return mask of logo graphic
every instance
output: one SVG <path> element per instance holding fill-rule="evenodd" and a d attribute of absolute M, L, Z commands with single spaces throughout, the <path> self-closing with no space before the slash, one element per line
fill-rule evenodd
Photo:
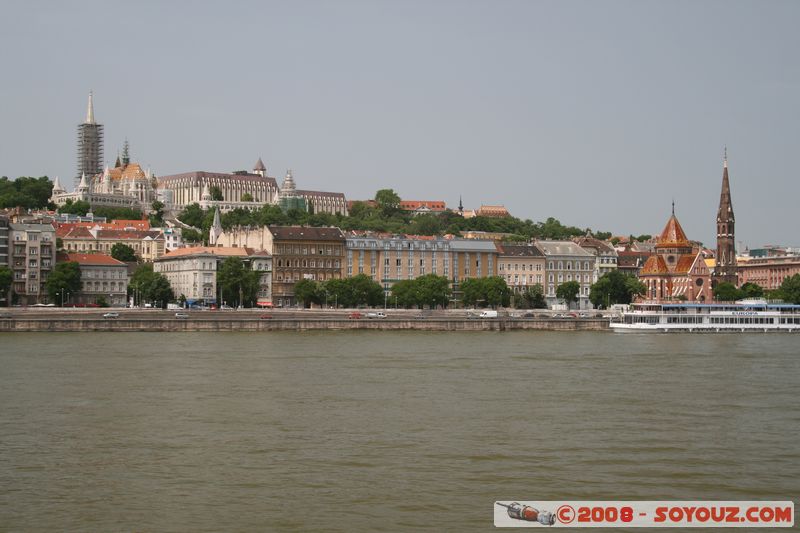
<path fill-rule="evenodd" d="M 538 522 L 539 524 L 551 526 L 555 524 L 556 518 L 554 514 L 548 511 L 540 511 L 533 507 L 514 502 L 507 504 L 496 502 L 497 505 L 505 507 L 510 518 L 530 522 Z"/>

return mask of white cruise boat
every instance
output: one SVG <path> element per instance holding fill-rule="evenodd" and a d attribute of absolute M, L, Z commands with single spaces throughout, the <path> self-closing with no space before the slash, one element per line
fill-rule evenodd
<path fill-rule="evenodd" d="M 633 304 L 613 319 L 610 324 L 611 329 L 616 332 L 800 332 L 800 305 L 769 302 L 762 299 L 747 299 L 731 303 L 641 303 Z"/>

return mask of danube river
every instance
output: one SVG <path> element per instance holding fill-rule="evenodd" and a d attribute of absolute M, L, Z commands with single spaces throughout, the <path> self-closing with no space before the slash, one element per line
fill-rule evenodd
<path fill-rule="evenodd" d="M 800 338 L 795 335 L 616 335 L 612 333 L 505 332 L 459 333 L 347 331 L 291 333 L 21 333 L 0 335 L 0 530 L 161 531 L 467 531 L 492 529 L 495 500 L 791 500 L 800 495 Z"/>

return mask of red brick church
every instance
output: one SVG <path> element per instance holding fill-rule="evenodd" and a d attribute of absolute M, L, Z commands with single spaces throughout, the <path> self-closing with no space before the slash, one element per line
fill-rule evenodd
<path fill-rule="evenodd" d="M 642 268 L 639 277 L 647 288 L 644 298 L 648 300 L 682 300 L 699 302 L 712 301 L 711 273 L 706 264 L 700 248 L 689 241 L 674 213 L 674 203 L 673 212 L 657 241 L 654 254 L 649 257 Z"/>

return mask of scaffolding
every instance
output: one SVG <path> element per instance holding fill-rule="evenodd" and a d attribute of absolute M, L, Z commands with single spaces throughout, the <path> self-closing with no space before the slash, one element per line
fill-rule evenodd
<path fill-rule="evenodd" d="M 75 178 L 75 188 L 76 190 L 83 174 L 87 175 L 87 179 L 102 173 L 103 155 L 103 140 L 104 128 L 102 124 L 88 123 L 83 123 L 77 126 L 78 135 L 77 150 L 77 159 L 78 163 L 77 174 Z"/>

